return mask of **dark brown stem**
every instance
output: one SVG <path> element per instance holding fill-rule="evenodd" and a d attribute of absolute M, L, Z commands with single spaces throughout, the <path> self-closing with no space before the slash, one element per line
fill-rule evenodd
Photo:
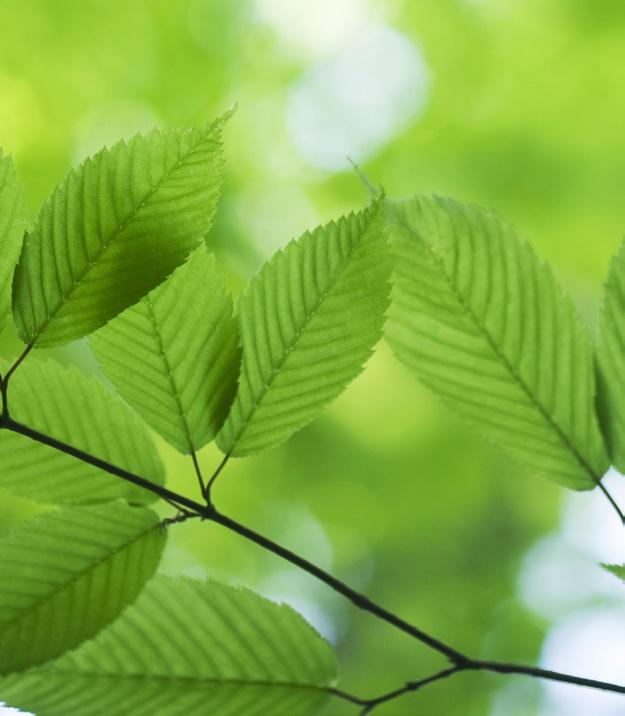
<path fill-rule="evenodd" d="M 377 698 L 368 700 L 352 697 L 338 690 L 330 692 L 364 707 L 364 714 L 370 713 L 376 706 L 461 671 L 483 671 L 504 674 L 517 674 L 611 692 L 625 694 L 625 686 L 529 666 L 499 662 L 473 659 L 392 613 L 304 558 L 216 510 L 212 504 L 203 505 L 189 498 L 150 481 L 22 424 L 3 414 L 0 418 L 0 427 L 22 435 L 64 453 L 147 490 L 180 508 L 185 521 L 193 515 L 218 524 L 302 569 L 345 597 L 357 607 L 368 612 L 412 637 L 448 658 L 454 665 L 425 679 L 407 684 L 401 688 Z"/>

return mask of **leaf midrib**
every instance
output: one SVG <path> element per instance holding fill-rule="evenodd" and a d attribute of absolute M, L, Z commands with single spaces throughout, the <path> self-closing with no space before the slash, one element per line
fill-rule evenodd
<path fill-rule="evenodd" d="M 175 380 L 171 366 L 160 331 L 149 294 L 143 299 L 149 313 L 149 319 L 153 327 L 160 354 L 164 364 L 167 378 L 173 394 L 178 414 L 179 415 L 190 452 L 194 452 L 195 448 L 192 440 L 190 429 Z"/>
<path fill-rule="evenodd" d="M 158 181 L 115 229 L 92 258 L 88 261 L 83 271 L 77 274 L 77 280 L 72 273 L 72 282 L 67 292 L 62 294 L 62 298 L 54 310 L 50 312 L 33 337 L 28 345 L 34 345 L 52 320 L 62 309 L 67 303 L 72 295 L 84 282 L 91 269 L 96 265 L 108 249 L 136 216 L 147 204 L 154 195 L 177 169 L 193 155 L 198 149 L 210 136 L 213 124 L 197 143 L 193 144 L 187 153 L 178 159 L 176 163 L 169 168 Z"/>
<path fill-rule="evenodd" d="M 484 337 L 495 356 L 522 390 L 530 402 L 537 410 L 543 419 L 554 431 L 563 445 L 577 461 L 580 466 L 590 477 L 595 484 L 599 484 L 601 476 L 596 474 L 590 465 L 577 449 L 569 438 L 543 405 L 534 395 L 524 380 L 507 357 L 499 348 L 493 337 L 457 288 L 452 278 L 448 273 L 444 262 L 434 249 L 430 242 L 420 237 L 406 222 L 396 219 L 400 225 L 410 233 L 425 246 L 429 254 L 439 268 L 450 290 L 475 326 Z"/>
<path fill-rule="evenodd" d="M 188 676 L 161 674 L 145 674 L 109 673 L 91 670 L 85 670 L 79 669 L 73 670 L 66 668 L 45 667 L 42 669 L 33 671 L 32 676 L 41 673 L 63 676 L 70 678 L 78 676 L 93 679 L 112 679 L 116 681 L 127 680 L 174 684 L 178 682 L 185 684 L 214 685 L 226 685 L 257 686 L 269 688 L 290 688 L 323 692 L 332 695 L 331 689 L 334 679 L 326 686 L 311 683 L 282 681 L 273 681 L 266 679 L 250 679 L 231 677 L 215 677 Z"/>

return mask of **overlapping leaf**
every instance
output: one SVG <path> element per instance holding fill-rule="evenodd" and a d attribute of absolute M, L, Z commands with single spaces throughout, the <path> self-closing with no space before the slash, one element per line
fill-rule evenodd
<path fill-rule="evenodd" d="M 87 378 L 76 369 L 56 363 L 29 357 L 12 378 L 9 390 L 9 402 L 12 416 L 15 420 L 118 466 L 129 470 L 153 482 L 162 483 L 164 478 L 163 468 L 141 421 L 128 407 L 94 378 Z M 97 503 L 120 498 L 143 502 L 154 499 L 150 493 L 67 455 L 3 429 L 0 433 L 0 486 L 18 495 L 51 503 Z"/>
<path fill-rule="evenodd" d="M 188 453 L 198 449 L 211 440 L 222 425 L 234 397 L 239 370 L 240 353 L 237 324 L 232 315 L 232 301 L 226 293 L 222 276 L 212 255 L 200 246 L 186 264 L 178 268 L 170 278 L 139 302 L 118 316 L 92 336 L 91 345 L 104 371 L 127 402 L 135 408 L 151 427 L 182 453 Z"/>
<path fill-rule="evenodd" d="M 222 158 L 221 137 L 225 116 L 206 126 L 190 130 L 153 131 L 116 144 L 88 159 L 57 188 L 39 214 L 32 231 L 26 238 L 14 280 L 14 315 L 20 335 L 26 343 L 47 346 L 61 344 L 88 334 L 143 296 L 166 278 L 183 261 L 208 231 L 214 214 L 222 180 Z"/>
<path fill-rule="evenodd" d="M 55 658 L 90 638 L 119 615 L 128 604 L 132 603 L 157 568 L 166 537 L 156 514 L 144 508 L 132 508 L 121 503 L 112 503 L 105 505 L 79 507 L 50 513 L 22 525 L 0 543 L 0 674 L 23 670 Z"/>
<path fill-rule="evenodd" d="M 50 664 L 27 673 L 0 681 L 2 697 L 7 703 L 43 716 L 94 716 L 102 714 L 131 714 L 135 716 L 206 716 L 312 716 L 323 711 L 329 697 L 323 690 L 332 685 L 336 677 L 336 663 L 332 650 L 299 615 L 286 606 L 272 603 L 251 592 L 210 582 L 157 578 L 152 580 L 135 604 L 92 642 Z"/>
<path fill-rule="evenodd" d="M 600 419 L 612 461 L 621 472 L 625 471 L 625 241 L 612 261 L 607 281 L 601 310 L 597 351 L 598 379 L 598 403 Z"/>
<path fill-rule="evenodd" d="M 367 209 L 321 227 L 292 242 L 269 261 L 249 286 L 240 303 L 240 318 L 243 355 L 239 388 L 231 413 L 216 441 L 224 452 L 239 456 L 251 454 L 281 443 L 297 430 L 305 426 L 359 374 L 380 335 L 388 300 L 389 256 L 384 228 L 383 203 L 379 200 Z"/>
<path fill-rule="evenodd" d="M 548 267 L 539 261 L 528 244 L 518 239 L 512 230 L 491 213 L 442 198 L 417 197 L 410 200 L 392 203 L 389 211 L 395 258 L 395 284 L 393 306 L 389 317 L 388 336 L 397 355 L 431 389 L 449 405 L 532 470 L 574 489 L 591 489 L 607 469 L 607 460 L 594 409 L 595 386 L 591 343 L 570 299 L 564 295 Z"/>
<path fill-rule="evenodd" d="M 22 190 L 17 181 L 12 161 L 9 157 L 3 155 L 0 149 L 0 332 L 4 329 L 10 316 L 12 280 L 27 223 L 26 218 L 26 209 Z"/>

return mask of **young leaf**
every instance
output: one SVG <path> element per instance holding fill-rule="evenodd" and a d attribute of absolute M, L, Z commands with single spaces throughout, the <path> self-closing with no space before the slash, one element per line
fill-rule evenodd
<path fill-rule="evenodd" d="M 625 242 L 623 242 L 618 253 L 612 260 L 604 294 L 600 317 L 597 351 L 598 381 L 598 398 L 597 403 L 600 420 L 613 464 L 620 472 L 625 472 L 625 309 Z"/>
<path fill-rule="evenodd" d="M 625 581 L 625 565 L 616 565 L 602 564 L 601 566 L 607 571 L 617 577 L 622 581 Z"/>
<path fill-rule="evenodd" d="M 55 362 L 30 357 L 12 377 L 9 389 L 9 405 L 13 419 L 154 482 L 162 484 L 164 477 L 163 467 L 140 419 L 120 400 L 95 379 L 86 377 L 75 368 L 63 366 Z M 153 499 L 152 494 L 65 454 L 3 429 L 0 433 L 0 487 L 21 496 L 49 503 L 95 503 L 121 498 L 136 502 L 147 502 Z"/>
<path fill-rule="evenodd" d="M 239 370 L 240 355 L 237 324 L 232 315 L 232 301 L 226 293 L 222 276 L 212 255 L 201 246 L 191 256 L 187 263 L 177 269 L 169 279 L 139 302 L 115 318 L 91 337 L 91 346 L 103 370 L 127 402 L 132 405 L 151 427 L 183 454 L 200 448 L 212 439 L 222 425 L 234 397 Z"/>
<path fill-rule="evenodd" d="M 92 641 L 49 665 L 0 681 L 2 699 L 12 705 L 46 716 L 96 716 L 100 714 L 131 714 L 137 716 L 174 713 L 189 716 L 235 716 L 312 716 L 322 711 L 329 698 L 324 690 L 333 684 L 336 677 L 336 662 L 332 650 L 301 617 L 287 606 L 275 604 L 249 591 L 209 582 L 159 577 L 151 581 L 137 601 L 110 627 Z"/>
<path fill-rule="evenodd" d="M 147 293 L 167 277 L 202 239 L 210 227 L 215 210 L 222 180 L 222 155 L 221 136 L 225 115 L 209 125 L 191 130 L 153 131 L 146 135 L 137 135 L 128 142 L 122 141 L 88 159 L 57 188 L 42 209 L 31 232 L 26 238 L 14 280 L 14 314 L 19 333 L 24 342 L 42 347 L 62 344 L 90 333 Z"/>
<path fill-rule="evenodd" d="M 12 280 L 27 224 L 25 203 L 22 190 L 17 180 L 11 159 L 3 154 L 0 149 L 0 332 L 5 329 L 10 313 Z"/>
<path fill-rule="evenodd" d="M 279 444 L 313 420 L 361 371 L 380 335 L 388 302 L 390 264 L 385 232 L 382 199 L 366 209 L 321 227 L 292 242 L 269 261 L 249 286 L 240 303 L 240 319 L 243 353 L 238 392 L 231 412 L 216 441 L 223 451 L 238 456 L 248 455 Z"/>
<path fill-rule="evenodd" d="M 0 674 L 21 671 L 55 658 L 90 638 L 116 618 L 127 605 L 133 602 L 156 569 L 164 546 L 165 534 L 155 513 L 144 508 L 131 508 L 120 503 L 83 507 L 48 513 L 18 527 L 0 543 Z"/>
<path fill-rule="evenodd" d="M 389 315 L 388 336 L 397 356 L 445 402 L 530 469 L 574 489 L 591 489 L 607 470 L 607 459 L 595 415 L 593 361 L 590 341 L 570 299 L 563 293 L 548 267 L 537 259 L 531 248 L 494 214 L 444 198 L 419 197 L 391 204 L 389 212 L 395 259 L 395 284 L 393 305 Z"/>

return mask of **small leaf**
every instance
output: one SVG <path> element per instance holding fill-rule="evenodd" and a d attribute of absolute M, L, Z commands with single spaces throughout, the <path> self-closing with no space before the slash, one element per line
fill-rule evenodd
<path fill-rule="evenodd" d="M 0 674 L 6 674 L 44 663 L 75 647 L 115 619 L 127 605 L 133 602 L 157 568 L 165 542 L 165 534 L 155 513 L 144 508 L 132 508 L 119 503 L 76 508 L 49 513 L 21 525 L 0 542 Z"/>
<path fill-rule="evenodd" d="M 625 565 L 616 565 L 602 564 L 601 566 L 606 570 L 618 578 L 622 581 L 625 581 Z"/>
<path fill-rule="evenodd" d="M 124 398 L 152 428 L 182 453 L 190 453 L 212 440 L 224 421 L 233 399 L 239 372 L 240 355 L 237 324 L 232 315 L 232 302 L 225 290 L 223 278 L 212 255 L 201 246 L 192 255 L 186 264 L 178 268 L 170 278 L 135 305 L 123 312 L 91 337 L 91 345 L 102 368 Z"/>
<path fill-rule="evenodd" d="M 137 601 L 110 627 L 91 642 L 51 664 L 1 681 L 2 699 L 7 703 L 43 716 L 98 716 L 102 714 L 131 714 L 135 716 L 165 716 L 174 713 L 189 716 L 313 716 L 323 710 L 329 698 L 325 691 L 336 679 L 336 661 L 332 650 L 301 617 L 287 606 L 275 604 L 251 592 L 210 582 L 158 577 L 151 581 Z"/>
<path fill-rule="evenodd" d="M 5 328 L 10 316 L 11 300 L 11 287 L 15 267 L 19 254 L 27 224 L 26 209 L 22 190 L 17 180 L 11 158 L 3 155 L 0 149 L 0 332 Z"/>
<path fill-rule="evenodd" d="M 436 395 L 531 470 L 575 489 L 591 489 L 607 470 L 607 460 L 594 409 L 595 386 L 591 343 L 572 303 L 557 284 L 549 268 L 538 260 L 530 247 L 494 214 L 447 199 L 422 197 L 392 203 L 389 212 L 395 259 L 395 284 L 393 305 L 389 316 L 388 337 L 396 354 Z"/>
<path fill-rule="evenodd" d="M 62 344 L 92 332 L 158 285 L 183 261 L 209 230 L 216 207 L 222 180 L 222 153 L 221 136 L 225 115 L 209 125 L 191 130 L 153 131 L 146 135 L 137 135 L 128 142 L 122 141 L 88 159 L 57 188 L 42 209 L 31 232 L 26 238 L 14 281 L 14 314 L 19 333 L 24 342 L 42 347 Z"/>
<path fill-rule="evenodd" d="M 597 348 L 598 384 L 598 398 L 597 402 L 600 420 L 613 464 L 620 472 L 625 472 L 625 292 L 625 242 L 623 242 L 618 253 L 612 260 L 601 307 Z"/>
<path fill-rule="evenodd" d="M 161 463 L 140 419 L 120 400 L 95 379 L 86 377 L 75 368 L 62 366 L 56 362 L 29 357 L 14 375 L 9 386 L 9 403 L 12 419 L 159 484 L 163 484 L 164 472 Z M 123 498 L 136 502 L 147 502 L 154 499 L 152 494 L 77 459 L 3 429 L 0 433 L 0 487 L 17 495 L 49 503 L 94 503 Z"/>
<path fill-rule="evenodd" d="M 379 200 L 367 209 L 321 227 L 292 242 L 269 261 L 249 286 L 240 303 L 242 348 L 242 371 L 235 403 L 217 441 L 223 451 L 238 456 L 249 455 L 280 444 L 315 418 L 361 371 L 380 336 L 388 303 L 390 260 L 384 227 L 383 202 Z"/>

